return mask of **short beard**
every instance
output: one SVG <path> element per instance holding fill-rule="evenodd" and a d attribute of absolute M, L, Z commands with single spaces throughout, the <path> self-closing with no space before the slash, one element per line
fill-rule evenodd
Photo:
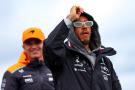
<path fill-rule="evenodd" d="M 81 41 L 83 45 L 89 45 L 90 40 L 89 42 L 89 40 L 84 40 L 82 41 Z"/>

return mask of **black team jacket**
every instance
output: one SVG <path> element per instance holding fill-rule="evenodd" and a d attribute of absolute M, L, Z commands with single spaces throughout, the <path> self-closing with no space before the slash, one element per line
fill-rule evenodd
<path fill-rule="evenodd" d="M 26 55 L 23 53 L 22 53 L 18 63 L 15 64 L 8 68 L 3 77 L 1 88 L 1 90 L 55 90 L 54 87 L 53 79 L 52 74 L 51 72 L 45 64 L 45 63 L 38 61 L 40 60 L 35 60 L 31 62 L 28 62 L 26 58 Z"/>
<path fill-rule="evenodd" d="M 100 36 L 98 30 L 98 26 L 92 16 L 86 13 L 84 13 L 82 14 L 88 18 L 88 19 L 93 21 L 94 23 L 94 25 L 92 27 L 92 32 L 90 44 L 89 43 L 92 52 L 88 55 L 95 55 L 96 59 L 95 66 L 93 66 L 87 56 L 75 47 L 78 45 L 81 47 L 81 45 L 79 41 L 75 40 L 75 36 L 73 32 L 73 30 L 70 30 L 65 23 L 63 19 L 50 34 L 46 40 L 45 40 L 43 49 L 44 53 L 44 58 L 45 56 L 46 60 L 45 62 L 52 72 L 54 77 L 55 85 L 56 90 L 121 90 L 121 86 L 118 78 L 116 74 L 112 64 L 110 60 L 107 56 L 111 56 L 117 53 L 116 52 L 113 48 L 107 47 L 109 48 L 103 47 L 102 48 L 101 43 Z M 67 40 L 65 43 L 65 39 L 67 38 Z"/>

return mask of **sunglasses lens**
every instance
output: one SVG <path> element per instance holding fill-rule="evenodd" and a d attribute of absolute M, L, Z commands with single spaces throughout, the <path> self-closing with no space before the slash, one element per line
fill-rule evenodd
<path fill-rule="evenodd" d="M 82 22 L 75 22 L 73 23 L 74 27 L 82 27 Z"/>
<path fill-rule="evenodd" d="M 85 25 L 89 27 L 93 25 L 93 21 L 89 21 L 85 22 Z"/>
<path fill-rule="evenodd" d="M 41 43 L 41 41 L 37 39 L 29 39 L 25 41 L 25 44 L 29 45 L 33 45 L 33 44 L 37 45 Z"/>

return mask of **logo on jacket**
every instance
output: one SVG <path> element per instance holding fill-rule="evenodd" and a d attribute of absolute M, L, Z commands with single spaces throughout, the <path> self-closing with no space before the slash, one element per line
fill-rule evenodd
<path fill-rule="evenodd" d="M 6 85 L 6 79 L 4 78 L 1 85 L 1 90 L 5 90 L 4 89 Z"/>
<path fill-rule="evenodd" d="M 18 72 L 23 73 L 24 71 L 25 70 L 22 69 L 18 70 Z"/>
<path fill-rule="evenodd" d="M 27 78 L 23 80 L 26 82 L 24 83 L 32 83 L 33 81 L 33 79 L 31 78 Z"/>
<path fill-rule="evenodd" d="M 86 70 L 84 66 L 84 63 L 81 62 L 79 57 L 80 56 L 76 55 L 74 66 L 74 71 L 77 71 L 86 72 Z"/>
<path fill-rule="evenodd" d="M 51 73 L 47 73 L 48 79 L 48 81 L 53 81 L 53 78 Z"/>
<path fill-rule="evenodd" d="M 104 80 L 108 81 L 108 77 L 111 75 L 109 69 L 107 68 L 105 63 L 103 59 L 102 58 L 102 63 L 100 63 L 101 65 L 101 71 L 103 75 Z"/>
<path fill-rule="evenodd" d="M 105 66 L 101 66 L 101 71 L 103 74 L 103 76 L 104 80 L 108 81 L 108 76 L 110 76 L 110 74 L 108 68 Z"/>
<path fill-rule="evenodd" d="M 34 82 L 32 76 L 33 75 L 23 75 L 24 81 L 26 83 L 33 83 Z"/>

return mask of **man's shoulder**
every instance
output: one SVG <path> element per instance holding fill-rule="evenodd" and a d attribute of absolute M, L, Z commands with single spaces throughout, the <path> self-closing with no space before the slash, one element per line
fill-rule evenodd
<path fill-rule="evenodd" d="M 21 63 L 18 63 L 14 64 L 7 69 L 7 73 L 8 72 L 12 74 L 22 68 L 26 66 L 26 65 Z"/>

